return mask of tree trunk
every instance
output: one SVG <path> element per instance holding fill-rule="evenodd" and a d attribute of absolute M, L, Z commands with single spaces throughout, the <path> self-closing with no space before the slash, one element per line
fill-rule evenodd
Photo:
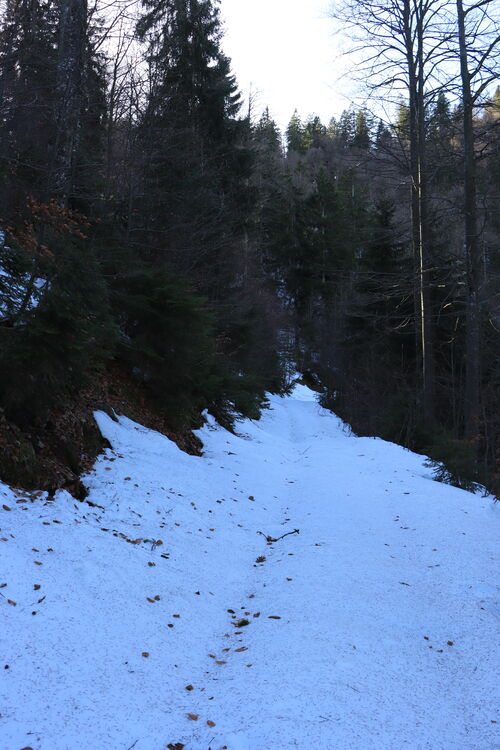
<path fill-rule="evenodd" d="M 418 2 L 417 20 L 417 76 L 416 87 L 418 170 L 418 193 L 420 226 L 419 226 L 420 294 L 421 316 L 421 332 L 423 413 L 426 421 L 434 421 L 434 382 L 435 378 L 434 365 L 434 353 L 431 287 L 431 260 L 427 183 L 425 88 L 424 87 L 424 22 L 422 2 Z"/>
<path fill-rule="evenodd" d="M 464 200 L 465 230 L 464 243 L 466 270 L 466 369 L 464 416 L 465 422 L 464 429 L 465 437 L 470 440 L 477 438 L 479 433 L 480 399 L 480 308 L 481 260 L 477 224 L 476 175 L 476 166 L 474 148 L 473 113 L 474 102 L 471 90 L 471 77 L 468 66 L 467 47 L 465 24 L 465 15 L 462 0 L 457 0 L 460 64 L 462 92 L 464 155 Z"/>
<path fill-rule="evenodd" d="M 411 0 L 404 0 L 402 8 L 403 24 L 408 71 L 409 107 L 411 198 L 412 240 L 414 256 L 415 280 L 414 289 L 417 349 L 417 355 L 420 362 L 420 388 L 422 396 L 423 415 L 426 421 L 432 422 L 434 418 L 434 367 L 430 285 L 430 257 L 426 178 L 425 103 L 425 94 L 423 82 L 423 17 L 421 11 L 418 16 L 416 34 L 416 50 L 411 20 L 412 6 Z"/>
<path fill-rule="evenodd" d="M 61 0 L 60 9 L 57 78 L 56 89 L 56 134 L 48 187 L 50 196 L 57 198 L 61 205 L 67 205 L 72 192 L 73 182 L 73 157 L 78 131 L 81 103 L 82 75 L 86 44 L 87 0 Z"/>

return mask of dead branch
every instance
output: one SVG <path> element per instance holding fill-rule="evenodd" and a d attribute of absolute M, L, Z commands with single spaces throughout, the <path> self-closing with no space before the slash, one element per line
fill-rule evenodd
<path fill-rule="evenodd" d="M 257 531 L 257 533 L 265 537 L 266 541 L 269 543 L 273 543 L 278 541 L 289 535 L 296 534 L 300 533 L 299 529 L 294 529 L 293 531 L 289 532 L 286 533 L 276 538 L 273 537 L 269 535 L 267 535 L 260 531 Z"/>

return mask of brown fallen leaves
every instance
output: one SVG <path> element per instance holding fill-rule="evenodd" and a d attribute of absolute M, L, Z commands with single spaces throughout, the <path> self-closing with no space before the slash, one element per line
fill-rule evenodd
<path fill-rule="evenodd" d="M 200 715 L 192 713 L 187 713 L 187 718 L 192 721 L 198 721 Z M 206 723 L 209 727 L 215 727 L 216 723 L 211 720 L 207 720 Z M 171 744 L 166 747 L 171 748 Z M 178 746 L 174 746 L 175 748 Z M 183 744 L 182 747 L 184 747 Z"/>
<path fill-rule="evenodd" d="M 234 626 L 238 628 L 248 626 L 250 623 L 247 619 L 243 618 L 234 623 L 232 623 Z"/>

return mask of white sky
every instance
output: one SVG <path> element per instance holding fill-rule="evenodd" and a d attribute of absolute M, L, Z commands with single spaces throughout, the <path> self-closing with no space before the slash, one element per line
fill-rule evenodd
<path fill-rule="evenodd" d="M 232 60 L 232 68 L 246 102 L 251 88 L 253 93 L 255 115 L 259 116 L 266 105 L 282 130 L 286 127 L 296 107 L 303 120 L 313 113 L 319 115 L 326 125 L 331 116 L 338 116 L 350 103 L 349 95 L 352 84 L 347 80 L 338 81 L 340 67 L 346 64 L 335 59 L 338 45 L 333 36 L 334 23 L 328 16 L 329 0 L 221 0 L 221 15 L 225 25 L 224 51 Z"/>

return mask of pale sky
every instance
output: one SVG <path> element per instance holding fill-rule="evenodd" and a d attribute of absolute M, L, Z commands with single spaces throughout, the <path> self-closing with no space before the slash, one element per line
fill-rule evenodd
<path fill-rule="evenodd" d="M 225 25 L 224 51 L 232 59 L 232 68 L 246 102 L 251 88 L 253 94 L 255 115 L 259 116 L 266 105 L 282 130 L 286 127 L 296 107 L 303 120 L 310 114 L 317 114 L 326 125 L 331 116 L 337 116 L 349 106 L 351 84 L 348 80 L 338 81 L 340 67 L 345 67 L 345 62 L 338 59 L 337 43 L 333 35 L 334 23 L 328 16 L 329 0 L 221 0 L 221 15 Z"/>

